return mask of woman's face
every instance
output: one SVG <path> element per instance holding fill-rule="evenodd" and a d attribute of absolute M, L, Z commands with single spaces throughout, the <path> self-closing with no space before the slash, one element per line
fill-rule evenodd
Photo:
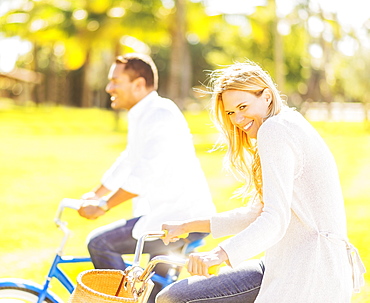
<path fill-rule="evenodd" d="M 268 113 L 268 107 L 271 102 L 272 95 L 267 87 L 260 96 L 257 96 L 248 92 L 239 90 L 227 90 L 222 93 L 222 100 L 224 107 L 225 113 L 229 116 L 231 123 L 246 133 L 249 138 L 257 138 L 257 133 Z"/>

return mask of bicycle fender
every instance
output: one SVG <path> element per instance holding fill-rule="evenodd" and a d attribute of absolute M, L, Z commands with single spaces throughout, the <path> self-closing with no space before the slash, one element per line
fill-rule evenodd
<path fill-rule="evenodd" d="M 43 288 L 43 286 L 39 284 L 29 280 L 17 278 L 1 278 L 0 281 L 0 288 L 5 287 L 19 287 L 29 289 L 37 293 L 38 293 L 42 292 Z M 47 298 L 51 300 L 55 303 L 63 303 L 63 300 L 61 299 L 55 294 L 49 290 L 48 290 L 46 295 L 46 299 Z"/>

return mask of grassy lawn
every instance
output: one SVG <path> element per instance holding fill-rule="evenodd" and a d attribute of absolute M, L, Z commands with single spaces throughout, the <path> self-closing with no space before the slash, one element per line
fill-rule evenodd
<path fill-rule="evenodd" d="M 49 107 L 36 108 L 32 107 L 21 108 L 9 107 L 0 109 L 0 165 L 1 169 L 0 180 L 0 267 L 0 278 L 15 277 L 30 279 L 41 284 L 61 238 L 61 233 L 55 227 L 53 220 L 59 201 L 65 197 L 76 198 L 98 184 L 102 174 L 125 147 L 125 139 L 126 125 L 124 119 L 116 120 L 113 112 L 95 109 L 84 109 Z M 313 124 L 323 136 L 333 152 L 338 164 L 346 202 L 349 238 L 358 249 L 368 269 L 370 265 L 370 236 L 368 232 L 370 213 L 368 202 L 370 195 L 370 158 L 368 154 L 370 147 L 370 130 L 362 123 L 331 123 L 317 122 Z M 209 182 L 217 209 L 223 211 L 241 205 L 241 201 L 229 200 L 237 186 L 232 177 L 225 175 L 221 168 L 223 154 L 221 151 L 209 152 L 217 138 L 217 133 L 209 120 L 207 112 L 197 113 L 185 113 L 193 133 L 196 150 Z M 80 218 L 75 211 L 68 210 L 65 217 L 74 233 L 69 243 L 66 254 L 86 255 L 85 238 L 92 229 L 122 217 L 129 218 L 131 206 L 129 202 L 95 221 L 90 221 Z M 360 294 L 355 295 L 352 302 L 361 303 L 370 302 L 370 278 L 367 273 L 367 285 Z M 84 269 L 89 269 L 91 264 L 63 268 L 74 277 Z M 68 296 L 57 283 L 53 283 L 53 291 L 66 300 Z M 218 242 L 209 236 L 204 250 L 212 247 Z"/>

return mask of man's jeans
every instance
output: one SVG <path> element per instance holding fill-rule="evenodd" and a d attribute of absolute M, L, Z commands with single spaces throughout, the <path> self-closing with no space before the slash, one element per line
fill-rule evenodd
<path fill-rule="evenodd" d="M 251 303 L 255 301 L 259 291 L 264 271 L 264 263 L 260 260 L 250 260 L 245 262 L 235 269 L 227 268 L 217 276 L 213 276 L 209 278 L 197 276 L 193 276 L 187 279 L 181 280 L 170 285 L 161 291 L 157 297 L 157 303 L 184 303 L 186 302 L 199 303 L 209 302 L 214 303 Z"/>
<path fill-rule="evenodd" d="M 91 232 L 88 238 L 88 248 L 93 264 L 96 269 L 119 269 L 124 270 L 126 266 L 122 258 L 122 254 L 133 254 L 136 247 L 137 240 L 132 237 L 132 230 L 136 223 L 141 218 L 135 218 L 127 221 L 125 220 L 120 220 L 105 226 L 98 228 Z M 180 239 L 179 241 L 166 245 L 160 240 L 149 241 L 145 242 L 143 253 L 149 253 L 151 258 L 158 255 L 167 255 L 170 253 L 180 252 L 186 240 Z M 155 269 L 155 272 L 160 275 L 165 276 L 170 266 L 163 264 L 158 264 Z M 205 233 L 190 233 L 187 240 L 192 241 L 203 238 L 209 234 Z M 157 285 L 153 290 L 151 298 L 154 297 L 161 287 Z M 154 302 L 154 298 L 150 301 Z"/>

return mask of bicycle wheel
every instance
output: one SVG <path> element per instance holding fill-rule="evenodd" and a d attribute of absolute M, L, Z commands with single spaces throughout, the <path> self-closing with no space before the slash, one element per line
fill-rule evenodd
<path fill-rule="evenodd" d="M 11 287 L 0 287 L 0 303 L 36 303 L 38 299 L 38 292 L 26 288 L 13 286 Z M 42 302 L 45 303 L 56 303 L 48 298 L 44 298 L 46 299 Z"/>

